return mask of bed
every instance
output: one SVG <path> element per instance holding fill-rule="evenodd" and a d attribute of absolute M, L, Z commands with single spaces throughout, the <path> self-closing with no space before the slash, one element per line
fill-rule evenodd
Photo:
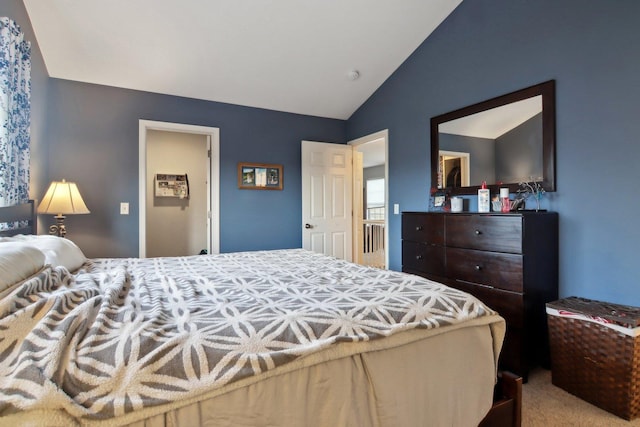
<path fill-rule="evenodd" d="M 0 240 L 0 272 L 5 275 L 7 262 L 16 267 L 0 287 L 0 425 L 183 426 L 413 426 L 436 425 L 477 426 L 493 406 L 497 361 L 504 334 L 504 319 L 468 294 L 416 276 L 357 265 L 299 249 L 168 258 L 86 259 L 75 243 L 63 238 L 20 234 Z"/>

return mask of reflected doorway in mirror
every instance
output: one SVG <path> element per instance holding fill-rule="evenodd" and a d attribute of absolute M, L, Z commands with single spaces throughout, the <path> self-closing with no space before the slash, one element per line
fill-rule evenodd
<path fill-rule="evenodd" d="M 470 153 L 453 151 L 447 151 L 441 150 L 439 158 L 439 170 L 438 175 L 439 179 L 438 186 L 440 188 L 456 188 L 470 185 Z"/>

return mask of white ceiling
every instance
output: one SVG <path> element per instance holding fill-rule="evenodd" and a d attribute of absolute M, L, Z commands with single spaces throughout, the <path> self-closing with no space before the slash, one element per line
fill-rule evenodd
<path fill-rule="evenodd" d="M 515 102 L 444 123 L 440 124 L 438 129 L 440 133 L 443 133 L 491 139 L 496 139 L 511 130 L 515 128 L 536 115 L 542 112 L 542 96 L 538 96 Z"/>
<path fill-rule="evenodd" d="M 49 75 L 57 78 L 310 115 L 347 120 L 455 8 L 463 0 L 120 0 L 23 0 L 32 23 Z M 349 73 L 356 69 L 361 76 L 351 81 Z"/>

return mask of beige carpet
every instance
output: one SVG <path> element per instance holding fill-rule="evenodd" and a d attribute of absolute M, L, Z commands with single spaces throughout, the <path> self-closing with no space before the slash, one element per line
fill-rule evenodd
<path fill-rule="evenodd" d="M 613 427 L 617 426 L 640 427 L 640 417 L 632 421 L 627 421 L 586 402 L 551 384 L 551 372 L 543 369 L 536 369 L 530 374 L 528 383 L 523 385 L 522 427 L 537 426 L 551 427 L 560 426 L 572 426 L 587 427 L 594 426 Z"/>

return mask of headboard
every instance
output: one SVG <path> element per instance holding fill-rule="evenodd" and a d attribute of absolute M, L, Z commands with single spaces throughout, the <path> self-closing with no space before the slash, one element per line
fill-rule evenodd
<path fill-rule="evenodd" d="M 34 200 L 30 200 L 26 203 L 7 207 L 0 207 L 0 223 L 10 223 L 19 222 L 18 227 L 8 230 L 0 230 L 0 236 L 12 236 L 18 234 L 37 234 L 37 220 Z"/>

